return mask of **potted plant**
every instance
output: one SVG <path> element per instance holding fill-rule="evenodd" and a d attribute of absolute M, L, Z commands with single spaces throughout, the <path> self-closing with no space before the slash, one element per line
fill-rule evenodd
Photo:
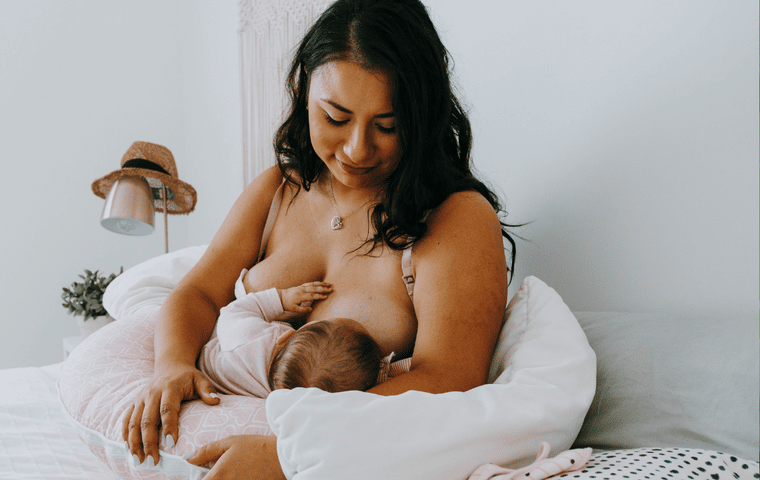
<path fill-rule="evenodd" d="M 103 295 L 107 287 L 118 275 L 113 273 L 106 277 L 99 275 L 99 271 L 94 272 L 85 269 L 85 275 L 79 275 L 83 282 L 73 282 L 69 288 L 64 287 L 62 295 L 63 306 L 68 309 L 68 313 L 77 317 L 77 321 L 82 337 L 85 338 L 103 326 L 113 321 L 103 306 Z M 123 272 L 122 266 L 119 275 Z"/>

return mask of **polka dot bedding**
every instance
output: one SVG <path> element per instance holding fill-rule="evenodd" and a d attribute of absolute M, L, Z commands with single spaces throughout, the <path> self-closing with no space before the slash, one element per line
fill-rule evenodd
<path fill-rule="evenodd" d="M 599 452 L 593 455 L 583 469 L 551 477 L 553 479 L 569 479 L 620 480 L 628 479 L 661 480 L 749 480 L 760 479 L 758 462 L 745 460 L 729 454 L 711 451 L 681 448 L 641 448 L 635 449 Z M 494 476 L 494 480 L 501 480 Z"/>

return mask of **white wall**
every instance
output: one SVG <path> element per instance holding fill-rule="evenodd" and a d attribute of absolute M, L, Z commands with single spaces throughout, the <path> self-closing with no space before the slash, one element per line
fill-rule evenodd
<path fill-rule="evenodd" d="M 518 241 L 518 264 L 512 292 L 525 275 L 536 275 L 556 289 L 573 310 L 670 311 L 717 314 L 758 312 L 758 2 L 684 1 L 524 0 L 490 1 L 426 0 L 456 62 L 455 70 L 471 112 L 475 135 L 474 162 L 501 193 L 513 223 L 534 222 L 515 231 L 533 243 Z"/>
<path fill-rule="evenodd" d="M 198 193 L 199 201 L 187 224 L 187 245 L 194 246 L 209 243 L 244 187 L 243 172 L 239 67 L 237 26 L 238 22 L 238 5 L 236 0 L 196 0 L 192 2 L 178 1 L 179 8 L 187 11 L 188 17 L 184 29 L 182 80 L 184 117 L 184 143 L 187 165 L 186 171 Z"/>
<path fill-rule="evenodd" d="M 0 161 L 3 169 L 0 201 L 4 205 L 0 233 L 0 297 L 4 306 L 0 319 L 0 368 L 48 364 L 61 360 L 61 338 L 78 333 L 74 321 L 60 305 L 61 287 L 70 285 L 85 268 L 112 273 L 163 253 L 163 216 L 157 216 L 156 233 L 147 237 L 124 237 L 105 230 L 98 224 L 103 202 L 90 191 L 92 181 L 120 167 L 121 156 L 135 139 L 162 144 L 173 152 L 181 178 L 198 190 L 198 206 L 189 216 L 169 216 L 170 250 L 208 242 L 242 187 L 240 150 L 236 28 L 237 6 L 235 1 L 134 0 L 127 2 L 112 0 L 0 0 Z"/>

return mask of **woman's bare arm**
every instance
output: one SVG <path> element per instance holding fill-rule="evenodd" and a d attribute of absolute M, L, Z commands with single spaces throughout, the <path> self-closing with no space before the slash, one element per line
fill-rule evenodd
<path fill-rule="evenodd" d="M 162 311 L 162 320 L 158 325 L 155 339 L 156 357 L 156 367 L 161 368 L 165 362 L 195 364 L 198 353 L 209 337 L 220 309 L 234 299 L 234 285 L 243 268 L 249 268 L 256 260 L 260 247 L 261 236 L 274 193 L 283 180 L 279 170 L 273 167 L 260 175 L 248 186 L 237 200 L 203 256 L 190 272 L 181 280 L 164 305 Z"/>
<path fill-rule="evenodd" d="M 218 399 L 211 396 L 214 390 L 207 378 L 194 367 L 198 354 L 210 336 L 220 309 L 233 299 L 235 282 L 243 268 L 248 268 L 255 262 L 265 222 L 274 193 L 283 180 L 279 170 L 273 167 L 262 173 L 241 194 L 201 259 L 176 287 L 162 308 L 155 334 L 156 369 L 152 380 L 126 414 L 123 426 L 123 436 L 128 443 L 132 454 L 137 455 L 141 463 L 148 455 L 158 462 L 159 427 L 163 437 L 169 436 L 176 442 L 178 435 L 178 412 L 182 401 L 200 397 L 208 404 L 218 403 Z"/>
<path fill-rule="evenodd" d="M 373 388 L 370 392 L 385 395 L 399 394 L 409 390 L 416 390 L 437 393 L 467 390 L 485 383 L 491 358 L 500 329 L 507 297 L 507 265 L 498 217 L 485 198 L 474 192 L 459 192 L 451 196 L 429 216 L 429 230 L 425 237 L 414 245 L 412 258 L 415 278 L 414 305 L 418 327 L 410 372 L 391 379 Z"/>

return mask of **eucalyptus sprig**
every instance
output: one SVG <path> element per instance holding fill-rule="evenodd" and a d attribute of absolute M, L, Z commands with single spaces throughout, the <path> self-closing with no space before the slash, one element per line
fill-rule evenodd
<path fill-rule="evenodd" d="M 64 300 L 63 306 L 68 309 L 68 313 L 75 316 L 84 316 L 85 321 L 90 318 L 94 318 L 107 314 L 102 302 L 103 296 L 107 287 L 119 274 L 123 273 L 123 266 L 118 274 L 111 274 L 107 277 L 101 276 L 97 270 L 95 272 L 85 269 L 85 275 L 78 275 L 84 282 L 73 282 L 69 288 L 63 287 L 62 299 Z"/>

